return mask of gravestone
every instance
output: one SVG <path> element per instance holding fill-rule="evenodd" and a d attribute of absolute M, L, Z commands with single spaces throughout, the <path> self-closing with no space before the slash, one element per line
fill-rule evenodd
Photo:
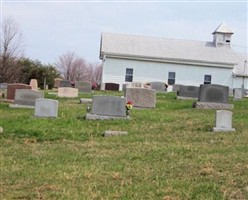
<path fill-rule="evenodd" d="M 125 96 L 127 101 L 132 101 L 133 107 L 146 108 L 155 108 L 156 104 L 156 91 L 152 89 L 140 88 L 126 88 Z"/>
<path fill-rule="evenodd" d="M 181 84 L 173 84 L 172 88 L 172 92 L 179 92 Z"/>
<path fill-rule="evenodd" d="M 58 115 L 58 100 L 47 99 L 43 98 L 45 99 L 36 99 L 35 104 L 35 111 L 34 115 L 37 117 L 45 117 L 50 118 L 48 117 L 56 118 Z"/>
<path fill-rule="evenodd" d="M 195 86 L 189 86 L 181 85 L 179 88 L 178 94 L 177 98 L 180 99 L 198 99 L 199 95 L 199 87 Z"/>
<path fill-rule="evenodd" d="M 5 90 L 7 89 L 8 83 L 0 83 L 0 89 Z"/>
<path fill-rule="evenodd" d="M 119 91 L 119 84 L 115 83 L 105 83 L 105 90 L 115 91 Z"/>
<path fill-rule="evenodd" d="M 37 79 L 31 79 L 30 82 L 29 86 L 30 85 L 32 90 L 38 90 L 38 84 Z"/>
<path fill-rule="evenodd" d="M 243 96 L 243 92 L 242 88 L 236 88 L 232 91 L 234 91 L 234 100 L 241 100 Z"/>
<path fill-rule="evenodd" d="M 68 80 L 61 80 L 59 83 L 59 87 L 71 87 L 71 82 Z"/>
<path fill-rule="evenodd" d="M 92 114 L 100 115 L 105 116 L 113 116 L 122 117 L 126 117 L 126 113 L 125 100 L 124 98 L 113 96 L 93 96 L 92 107 Z"/>
<path fill-rule="evenodd" d="M 81 81 L 76 81 L 75 85 L 75 89 L 76 87 L 79 91 L 80 92 L 88 93 L 92 92 L 92 84 L 91 82 Z"/>
<path fill-rule="evenodd" d="M 158 92 L 166 92 L 167 88 L 166 90 L 165 83 L 161 82 L 150 82 L 150 86 L 152 90 L 153 89 L 157 91 Z"/>
<path fill-rule="evenodd" d="M 63 87 L 59 87 L 58 90 L 58 97 L 67 97 L 71 98 L 78 97 L 78 90 L 77 88 Z"/>
<path fill-rule="evenodd" d="M 60 81 L 63 80 L 59 78 L 55 78 L 54 81 L 54 86 L 52 87 L 57 88 L 60 86 Z"/>
<path fill-rule="evenodd" d="M 214 132 L 219 132 L 221 131 L 226 132 L 231 131 L 235 131 L 234 127 L 233 129 L 232 126 L 232 113 L 231 111 L 221 110 L 217 110 L 216 113 L 216 118 L 215 116 L 216 122 L 216 124 L 214 128 L 213 129 Z"/>
<path fill-rule="evenodd" d="M 15 98 L 15 90 L 18 89 L 30 89 L 31 91 L 31 86 L 29 85 L 17 83 L 13 83 L 15 84 L 8 84 L 7 89 L 7 99 L 10 100 L 14 100 Z"/>
<path fill-rule="evenodd" d="M 220 85 L 212 84 L 203 84 L 205 85 L 200 85 L 200 88 L 198 102 L 194 105 L 196 108 L 209 109 L 231 109 L 233 108 L 233 104 L 228 104 L 229 92 L 229 87 Z"/>
<path fill-rule="evenodd" d="M 35 106 L 35 103 L 36 99 L 43 98 L 45 93 L 34 90 L 26 89 L 16 89 L 15 91 L 15 95 L 14 104 L 21 105 L 31 106 Z"/>

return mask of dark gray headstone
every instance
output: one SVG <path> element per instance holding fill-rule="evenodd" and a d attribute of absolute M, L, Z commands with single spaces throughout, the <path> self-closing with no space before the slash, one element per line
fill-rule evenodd
<path fill-rule="evenodd" d="M 135 107 L 146 108 L 155 108 L 156 104 L 156 91 L 152 89 L 140 88 L 126 88 L 125 96 L 127 101 L 132 101 L 133 106 Z"/>
<path fill-rule="evenodd" d="M 34 90 L 26 89 L 16 89 L 15 91 L 15 95 L 14 104 L 23 105 L 31 106 L 35 106 L 35 103 L 36 99 L 43 98 L 45 93 Z"/>
<path fill-rule="evenodd" d="M 92 83 L 91 82 L 81 81 L 77 81 L 75 84 L 75 88 L 78 88 L 79 92 L 89 93 L 92 92 Z"/>
<path fill-rule="evenodd" d="M 58 102 L 57 100 L 47 99 L 36 99 L 35 106 L 35 114 L 33 114 L 37 117 L 52 117 L 56 118 L 58 115 Z"/>
<path fill-rule="evenodd" d="M 166 90 L 165 83 L 161 82 L 150 82 L 151 89 L 153 89 L 157 91 L 158 92 L 165 92 Z"/>
<path fill-rule="evenodd" d="M 229 89 L 229 87 L 220 85 L 210 84 L 200 85 L 200 91 L 198 101 L 200 102 L 204 102 L 221 103 L 228 103 Z"/>
<path fill-rule="evenodd" d="M 189 86 L 181 85 L 179 89 L 178 96 L 192 98 L 198 98 L 199 96 L 199 87 L 195 86 Z"/>
<path fill-rule="evenodd" d="M 173 91 L 174 92 L 178 92 L 180 89 L 181 84 L 173 84 L 172 92 Z"/>
<path fill-rule="evenodd" d="M 119 84 L 115 83 L 105 83 L 105 90 L 115 91 L 119 91 Z"/>
<path fill-rule="evenodd" d="M 93 96 L 92 107 L 92 114 L 95 114 L 105 116 L 113 116 L 126 117 L 126 109 L 125 104 L 126 100 L 124 98 L 113 96 Z"/>
<path fill-rule="evenodd" d="M 59 87 L 71 87 L 71 84 L 69 80 L 61 80 L 59 83 Z"/>

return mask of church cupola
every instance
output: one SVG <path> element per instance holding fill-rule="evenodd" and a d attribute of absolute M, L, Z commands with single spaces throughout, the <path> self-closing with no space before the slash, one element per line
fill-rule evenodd
<path fill-rule="evenodd" d="M 224 23 L 224 22 L 220 24 L 217 28 L 212 34 L 213 34 L 213 42 L 216 48 L 217 47 L 226 47 L 230 48 L 231 41 L 231 37 L 233 33 L 231 29 Z"/>

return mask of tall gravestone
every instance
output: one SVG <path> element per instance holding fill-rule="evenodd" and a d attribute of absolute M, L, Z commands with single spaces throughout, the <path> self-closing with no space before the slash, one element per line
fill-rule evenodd
<path fill-rule="evenodd" d="M 78 89 L 76 88 L 63 87 L 59 87 L 58 90 L 58 97 L 67 97 L 71 98 L 78 97 Z"/>
<path fill-rule="evenodd" d="M 78 92 L 88 93 L 92 92 L 92 84 L 91 82 L 83 81 L 76 81 L 75 85 L 75 89 L 76 88 L 80 91 Z"/>
<path fill-rule="evenodd" d="M 212 84 L 206 84 L 200 86 L 200 89 L 198 101 L 194 106 L 197 108 L 208 109 L 231 109 L 233 108 L 233 104 L 228 104 L 229 96 L 229 87 L 220 85 Z"/>
<path fill-rule="evenodd" d="M 215 132 L 221 132 L 219 131 L 224 132 L 235 131 L 234 127 L 233 129 L 232 126 L 232 113 L 231 111 L 221 110 L 217 110 L 216 113 L 215 121 L 216 119 L 216 125 L 213 130 Z"/>
<path fill-rule="evenodd" d="M 115 91 L 119 91 L 119 84 L 115 83 L 105 83 L 105 90 Z"/>
<path fill-rule="evenodd" d="M 243 96 L 243 92 L 242 88 L 236 88 L 232 91 L 234 91 L 234 100 L 241 100 Z"/>
<path fill-rule="evenodd" d="M 14 104 L 20 105 L 35 106 L 35 103 L 36 99 L 42 98 L 44 97 L 44 93 L 43 92 L 35 91 L 37 90 L 23 89 L 16 89 L 15 94 Z"/>
<path fill-rule="evenodd" d="M 195 86 L 191 86 L 181 85 L 179 88 L 179 89 L 177 97 L 179 99 L 198 99 L 199 95 L 199 87 Z"/>
<path fill-rule="evenodd" d="M 37 117 L 43 117 L 47 118 L 51 117 L 52 118 L 56 118 L 58 115 L 58 100 L 47 99 L 43 98 L 45 99 L 36 99 L 35 104 L 35 111 L 34 115 Z"/>
<path fill-rule="evenodd" d="M 14 100 L 15 98 L 15 90 L 18 89 L 30 89 L 31 91 L 31 86 L 29 85 L 19 83 L 16 83 L 12 84 L 8 84 L 7 89 L 7 99 L 10 100 Z"/>
<path fill-rule="evenodd" d="M 144 108 L 155 108 L 156 104 L 156 91 L 151 89 L 141 88 L 126 88 L 125 96 L 127 101 L 132 101 L 133 106 L 135 107 Z"/>
<path fill-rule="evenodd" d="M 37 79 L 31 79 L 30 82 L 29 86 L 30 85 L 32 90 L 38 90 L 38 84 Z"/>

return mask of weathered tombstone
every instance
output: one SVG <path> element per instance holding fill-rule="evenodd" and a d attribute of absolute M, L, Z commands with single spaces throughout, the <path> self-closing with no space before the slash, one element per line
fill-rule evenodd
<path fill-rule="evenodd" d="M 242 88 L 236 88 L 232 91 L 234 91 L 234 100 L 241 100 L 243 96 L 243 92 Z"/>
<path fill-rule="evenodd" d="M 180 99 L 198 99 L 199 95 L 199 87 L 195 86 L 189 86 L 181 85 L 179 88 L 178 94 L 177 98 Z"/>
<path fill-rule="evenodd" d="M 81 81 L 76 81 L 75 85 L 75 89 L 76 87 L 79 91 L 80 92 L 88 93 L 92 92 L 92 84 L 91 82 Z"/>
<path fill-rule="evenodd" d="M 135 107 L 144 108 L 155 108 L 156 104 L 156 91 L 151 89 L 141 88 L 126 88 L 125 96 L 127 101 L 132 101 L 133 106 Z"/>
<path fill-rule="evenodd" d="M 166 90 L 165 83 L 161 82 L 150 82 L 151 89 L 153 89 L 157 91 L 158 92 L 166 92 Z"/>
<path fill-rule="evenodd" d="M 7 99 L 10 100 L 14 100 L 15 98 L 15 90 L 18 89 L 30 89 L 31 91 L 31 86 L 29 85 L 17 83 L 13 83 L 15 84 L 8 84 L 7 89 Z"/>
<path fill-rule="evenodd" d="M 114 116 L 125 117 L 126 115 L 125 99 L 120 97 L 112 96 L 93 96 L 92 107 L 92 114 L 102 115 L 107 116 Z"/>
<path fill-rule="evenodd" d="M 105 90 L 115 91 L 119 91 L 119 84 L 115 83 L 105 83 Z"/>
<path fill-rule="evenodd" d="M 36 99 L 35 106 L 35 111 L 34 115 L 37 117 L 45 117 L 50 118 L 48 117 L 56 118 L 58 115 L 58 102 L 57 100 L 47 99 L 43 98 L 45 99 Z"/>
<path fill-rule="evenodd" d="M 210 84 L 205 84 L 200 86 L 200 89 L 198 101 L 194 106 L 197 108 L 208 109 L 231 109 L 233 108 L 233 104 L 228 104 L 229 92 L 229 87 L 220 85 Z"/>
<path fill-rule="evenodd" d="M 32 90 L 38 90 L 38 84 L 37 79 L 31 79 L 30 82 L 29 86 L 30 85 Z"/>
<path fill-rule="evenodd" d="M 63 80 L 59 78 L 55 78 L 54 81 L 54 86 L 52 87 L 57 88 L 60 86 L 60 81 Z"/>
<path fill-rule="evenodd" d="M 78 97 L 78 89 L 76 88 L 63 87 L 59 87 L 58 90 L 58 97 L 67 97 L 71 98 Z"/>
<path fill-rule="evenodd" d="M 172 88 L 172 92 L 179 92 L 181 84 L 173 84 Z"/>
<path fill-rule="evenodd" d="M 234 127 L 233 129 L 232 126 L 232 113 L 231 111 L 221 110 L 217 110 L 216 113 L 216 125 L 213 129 L 214 132 L 219 132 L 221 131 L 226 132 L 231 131 L 235 131 Z"/>
<path fill-rule="evenodd" d="M 71 82 L 68 80 L 61 80 L 59 84 L 59 87 L 71 87 Z"/>
<path fill-rule="evenodd" d="M 14 104 L 18 105 L 35 106 L 35 103 L 36 99 L 43 98 L 45 93 L 34 90 L 26 89 L 16 89 L 15 91 L 15 95 Z"/>
<path fill-rule="evenodd" d="M 126 135 L 129 133 L 126 131 L 104 131 L 103 134 L 104 137 L 115 136 L 122 135 Z"/>

